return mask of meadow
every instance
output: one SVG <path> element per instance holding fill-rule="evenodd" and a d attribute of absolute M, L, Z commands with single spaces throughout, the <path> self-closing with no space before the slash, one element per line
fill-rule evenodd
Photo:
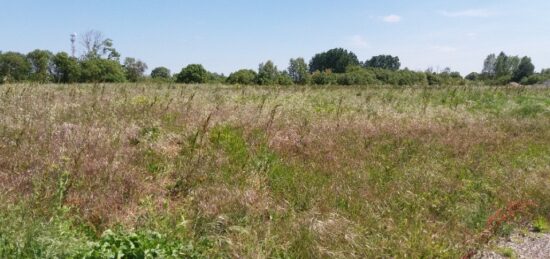
<path fill-rule="evenodd" d="M 550 220 L 550 88 L 530 87 L 450 86 L 445 87 L 337 86 L 247 86 L 130 83 L 55 85 L 11 84 L 0 85 L 0 258 L 117 258 L 172 257 L 319 258 L 428 257 L 458 258 L 473 253 L 491 239 L 510 234 L 515 229 Z"/>

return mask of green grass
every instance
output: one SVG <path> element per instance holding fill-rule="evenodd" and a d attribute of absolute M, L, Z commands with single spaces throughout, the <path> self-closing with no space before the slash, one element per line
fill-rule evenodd
<path fill-rule="evenodd" d="M 315 258 L 320 257 L 358 258 L 387 257 L 460 257 L 484 245 L 487 231 L 490 237 L 509 234 L 516 226 L 530 224 L 546 232 L 550 210 L 550 89 L 541 88 L 472 87 L 468 86 L 438 87 L 268 87 L 206 85 L 131 84 L 95 85 L 20 85 L 0 85 L 0 257 L 37 258 L 86 257 L 90 258 L 203 257 Z"/>

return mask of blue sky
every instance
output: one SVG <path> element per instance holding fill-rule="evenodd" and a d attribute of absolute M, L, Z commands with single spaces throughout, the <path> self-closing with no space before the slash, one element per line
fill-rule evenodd
<path fill-rule="evenodd" d="M 302 57 L 308 60 L 316 53 L 335 47 L 343 47 L 354 51 L 362 61 L 376 54 L 399 55 L 404 66 L 417 70 L 424 70 L 430 67 L 442 69 L 447 66 L 464 74 L 480 70 L 486 54 L 503 51 L 509 54 L 531 56 L 537 69 L 550 67 L 550 1 L 546 0 L 383 0 L 351 0 L 347 1 L 321 0 L 151 0 L 33 0 L 0 0 L 0 51 L 13 51 L 28 52 L 36 48 L 70 52 L 69 35 L 73 32 L 81 33 L 91 29 L 99 30 L 114 41 L 115 46 L 123 56 L 138 57 L 151 67 L 166 66 L 176 72 L 187 64 L 201 63 L 209 70 L 226 74 L 241 68 L 257 69 L 258 63 L 271 59 L 282 69 L 287 68 L 289 58 Z"/>

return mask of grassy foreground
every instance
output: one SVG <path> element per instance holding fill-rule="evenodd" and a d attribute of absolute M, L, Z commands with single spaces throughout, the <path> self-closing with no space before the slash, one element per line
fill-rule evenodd
<path fill-rule="evenodd" d="M 152 257 L 283 257 L 298 258 L 321 257 L 461 257 L 497 235 L 506 235 L 515 225 L 550 219 L 550 88 L 462 87 L 431 88 L 351 87 L 253 87 L 122 84 L 118 85 L 0 85 L 0 257 L 85 257 L 92 258 L 115 257 L 123 254 L 129 258 Z"/>

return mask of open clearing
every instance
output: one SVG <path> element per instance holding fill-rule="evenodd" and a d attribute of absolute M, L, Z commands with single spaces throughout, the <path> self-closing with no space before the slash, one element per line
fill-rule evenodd
<path fill-rule="evenodd" d="M 512 233 L 516 226 L 529 226 L 535 219 L 543 225 L 550 219 L 550 88 L 475 87 L 471 86 L 432 88 L 354 87 L 247 87 L 212 85 L 133 84 L 91 85 L 0 85 L 0 257 L 103 257 L 123 253 L 128 256 L 205 257 L 413 257 L 461 257 L 484 246 L 488 241 Z"/>

